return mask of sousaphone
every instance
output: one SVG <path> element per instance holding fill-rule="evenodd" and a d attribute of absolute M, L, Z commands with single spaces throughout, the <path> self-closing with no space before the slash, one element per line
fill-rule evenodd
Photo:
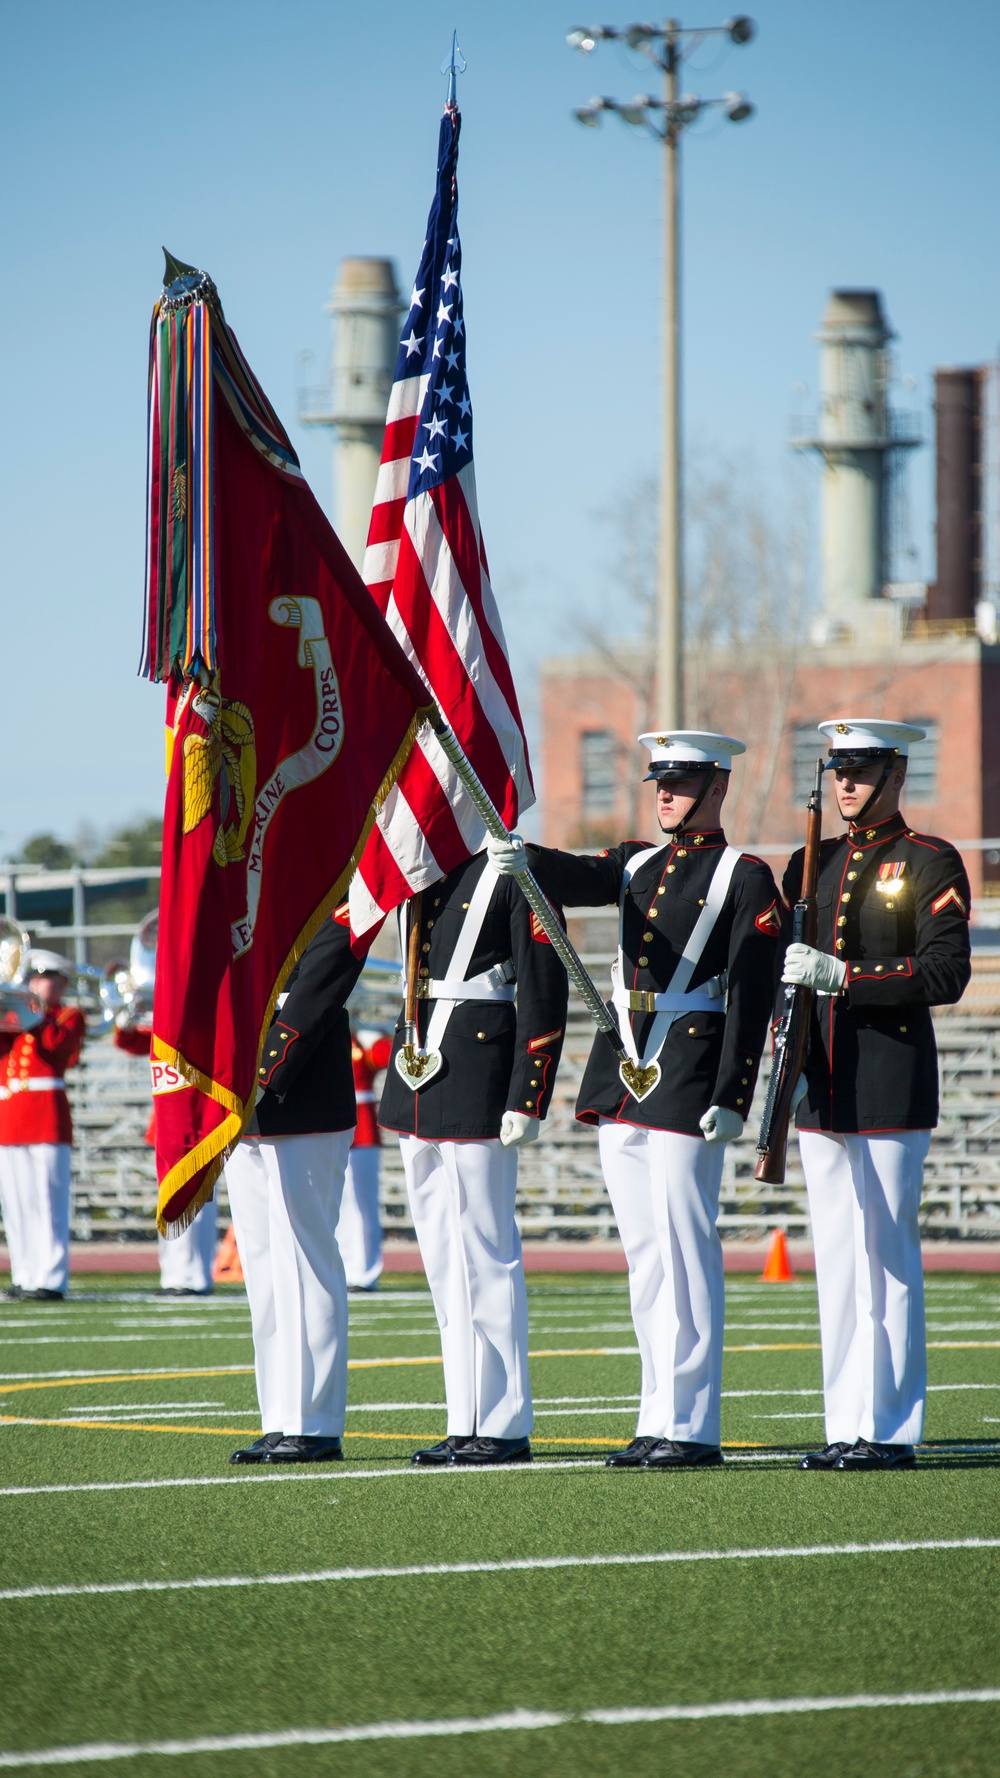
<path fill-rule="evenodd" d="M 28 976 L 31 944 L 29 933 L 10 916 L 0 916 L 0 1033 L 16 1035 L 33 1029 L 43 1021 L 44 1013 L 40 1003 L 25 985 Z"/>

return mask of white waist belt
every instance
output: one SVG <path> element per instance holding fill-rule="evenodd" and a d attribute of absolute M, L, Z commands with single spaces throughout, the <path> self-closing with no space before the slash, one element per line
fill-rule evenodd
<path fill-rule="evenodd" d="M 628 990 L 616 983 L 612 997 L 613 1004 L 624 1011 L 652 1013 L 666 1012 L 678 1014 L 689 1012 L 721 1013 L 725 1011 L 726 975 L 721 973 L 693 991 L 683 993 Z"/>
<path fill-rule="evenodd" d="M 455 1002 L 492 1000 L 512 1002 L 515 997 L 515 987 L 509 976 L 514 966 L 508 961 L 467 980 L 453 977 L 437 979 L 432 978 L 418 981 L 416 991 L 418 999 L 443 1000 Z"/>
<path fill-rule="evenodd" d="M 39 1092 L 65 1090 L 66 1086 L 65 1080 L 60 1078 L 35 1077 L 22 1080 L 16 1079 L 8 1082 L 6 1088 L 0 1088 L 0 1096 L 9 1097 L 19 1092 L 28 1091 Z"/>

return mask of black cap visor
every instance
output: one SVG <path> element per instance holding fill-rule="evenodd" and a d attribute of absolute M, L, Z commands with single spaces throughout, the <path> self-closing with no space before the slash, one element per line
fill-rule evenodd
<path fill-rule="evenodd" d="M 701 760 L 673 760 L 660 763 L 652 762 L 650 771 L 642 781 L 680 780 L 697 774 L 710 773 L 723 769 L 717 762 Z"/>
<path fill-rule="evenodd" d="M 827 767 L 837 772 L 868 768 L 874 764 L 884 763 L 896 757 L 898 751 L 893 748 L 880 749 L 876 748 L 844 749 L 831 748 Z"/>

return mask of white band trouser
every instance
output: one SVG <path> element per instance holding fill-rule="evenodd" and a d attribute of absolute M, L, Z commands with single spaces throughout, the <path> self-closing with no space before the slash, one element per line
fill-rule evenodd
<path fill-rule="evenodd" d="M 23 1290 L 67 1290 L 69 1271 L 69 1237 L 71 1190 L 71 1145 L 42 1143 L 0 1146 L 0 1203 L 10 1261 L 12 1285 Z"/>
<path fill-rule="evenodd" d="M 625 867 L 619 899 L 619 935 L 617 961 L 612 971 L 613 999 L 620 1032 L 632 1062 L 644 1068 L 657 1062 L 672 1024 L 681 1017 L 696 1011 L 716 1013 L 725 1011 L 726 978 L 717 976 L 690 993 L 687 987 L 718 919 L 742 854 L 738 849 L 726 846 L 713 872 L 706 899 L 672 975 L 667 991 L 639 997 L 653 1004 L 636 1007 L 634 994 L 624 987 L 624 919 L 628 885 L 635 872 L 665 847 L 648 848 L 632 856 Z M 629 1013 L 642 1010 L 655 1014 L 640 1059 Z"/>
<path fill-rule="evenodd" d="M 341 1437 L 344 1429 L 347 1382 L 347 1293 L 344 1269 L 335 1238 L 352 1129 L 338 1132 L 241 1140 L 226 1165 L 226 1178 L 235 1232 L 251 1313 L 257 1387 L 263 1431 L 302 1436 Z"/>
<path fill-rule="evenodd" d="M 520 1240 L 515 1221 L 517 1150 L 503 1147 L 498 1140 L 431 1141 L 403 1133 L 400 1142 L 410 1208 L 441 1334 L 448 1435 L 517 1438 L 529 1435 L 533 1424 L 528 1365 L 528 1313 Z"/>
<path fill-rule="evenodd" d="M 798 1131 L 812 1224 L 820 1315 L 827 1442 L 917 1444 L 922 1439 L 926 1391 L 926 1346 L 923 1279 L 918 1216 L 924 1164 L 930 1142 L 930 1130 L 910 1130 L 875 1136 Z"/>
<path fill-rule="evenodd" d="M 190 1224 L 178 1235 L 168 1240 L 161 1235 L 157 1237 L 161 1289 L 192 1291 L 208 1295 L 213 1289 L 212 1272 L 216 1248 L 216 1204 L 214 1198 L 204 1204 Z"/>
<path fill-rule="evenodd" d="M 716 1224 L 725 1148 L 679 1133 L 602 1120 L 598 1132 L 602 1169 L 628 1263 L 631 1312 L 641 1357 L 641 1393 L 636 1435 L 719 1446 L 724 1316 L 723 1258 Z"/>
<path fill-rule="evenodd" d="M 379 1198 L 381 1147 L 373 1144 L 351 1148 L 347 1165 L 340 1215 L 336 1228 L 336 1239 L 344 1266 L 347 1286 L 353 1289 L 372 1289 L 383 1271 L 382 1233 Z"/>

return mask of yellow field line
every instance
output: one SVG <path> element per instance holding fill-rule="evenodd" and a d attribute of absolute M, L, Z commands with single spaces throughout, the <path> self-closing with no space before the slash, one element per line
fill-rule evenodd
<path fill-rule="evenodd" d="M 193 1427 L 148 1423 L 32 1417 L 0 1416 L 0 1424 L 30 1426 L 45 1426 L 91 1430 L 109 1430 L 138 1433 L 174 1433 L 244 1439 L 251 1438 L 252 1429 L 245 1428 Z M 622 1438 L 578 1438 L 540 1437 L 532 1434 L 532 1443 L 539 1446 L 620 1448 Z M 364 1440 L 411 1440 L 418 1443 L 437 1440 L 438 1432 L 388 1431 L 383 1432 L 346 1431 L 343 1439 Z M 759 1449 L 758 1441 L 726 1441 L 725 1448 Z"/>
<path fill-rule="evenodd" d="M 142 1373 L 131 1372 L 6 1383 L 0 1382 L 0 1396 L 5 1397 L 13 1393 L 35 1390 L 86 1387 L 105 1384 L 150 1381 L 164 1381 L 253 1374 L 253 1366 L 202 1368 Z M 440 1354 L 417 1357 L 354 1359 L 348 1361 L 348 1370 L 404 1367 L 442 1364 Z M 635 1356 L 631 1351 L 625 1354 L 616 1349 L 592 1348 L 588 1349 L 542 1349 L 528 1353 L 530 1358 L 571 1358 L 587 1356 Z M 723 1347 L 725 1353 L 761 1353 L 791 1351 L 819 1351 L 819 1342 L 809 1343 L 758 1344 Z M 1000 1349 L 1000 1341 L 928 1341 L 928 1349 Z"/>

